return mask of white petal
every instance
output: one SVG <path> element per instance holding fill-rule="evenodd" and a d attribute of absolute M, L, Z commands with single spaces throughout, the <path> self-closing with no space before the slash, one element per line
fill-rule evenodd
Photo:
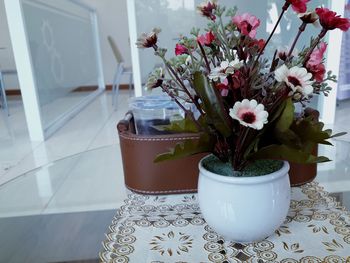
<path fill-rule="evenodd" d="M 307 79 L 305 80 L 310 80 L 312 78 L 312 74 L 311 73 L 307 73 L 305 77 Z"/>
<path fill-rule="evenodd" d="M 256 100 L 254 99 L 250 101 L 250 108 L 254 109 L 258 104 Z"/>
<path fill-rule="evenodd" d="M 259 130 L 263 128 L 263 123 L 259 121 L 257 121 L 253 124 L 255 128 L 255 129 Z"/>
<path fill-rule="evenodd" d="M 263 121 L 263 122 L 267 121 L 268 116 L 268 112 L 264 111 L 260 112 L 256 114 L 257 115 L 257 119 Z"/>
<path fill-rule="evenodd" d="M 289 70 L 287 66 L 285 65 L 283 65 L 273 72 L 275 73 L 275 79 L 279 82 L 283 82 L 286 77 L 288 76 Z"/>
<path fill-rule="evenodd" d="M 221 69 L 225 69 L 229 66 L 229 62 L 227 61 L 222 61 L 220 65 Z"/>
<path fill-rule="evenodd" d="M 309 95 L 313 93 L 313 87 L 311 86 L 307 86 L 303 88 L 303 94 L 305 95 Z"/>
<path fill-rule="evenodd" d="M 255 111 L 257 112 L 264 111 L 264 105 L 263 104 L 259 104 L 255 107 Z"/>
<path fill-rule="evenodd" d="M 248 99 L 244 99 L 242 102 L 242 107 L 246 107 L 249 108 L 250 107 L 250 103 Z"/>

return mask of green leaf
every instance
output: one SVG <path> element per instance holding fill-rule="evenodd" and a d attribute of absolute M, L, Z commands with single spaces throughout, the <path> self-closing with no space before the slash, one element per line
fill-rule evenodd
<path fill-rule="evenodd" d="M 199 131 L 196 125 L 193 120 L 187 117 L 188 118 L 186 118 L 179 120 L 172 121 L 169 125 L 162 125 L 152 126 L 156 129 L 160 131 L 170 131 L 178 133 L 195 133 L 199 132 Z"/>
<path fill-rule="evenodd" d="M 333 138 L 345 135 L 348 133 L 346 132 L 342 132 L 338 133 L 333 135 L 332 134 L 330 138 Z"/>
<path fill-rule="evenodd" d="M 301 148 L 303 145 L 300 139 L 296 133 L 289 129 L 288 129 L 284 131 L 283 132 L 277 129 L 276 129 L 274 134 L 279 142 L 288 146 L 290 146 L 294 148 Z"/>
<path fill-rule="evenodd" d="M 194 77 L 194 87 L 203 104 L 207 119 L 207 124 L 212 125 L 226 138 L 232 135 L 233 131 L 230 124 L 231 119 L 228 114 L 225 110 L 223 103 L 219 96 L 219 95 L 216 91 L 208 81 L 206 77 L 200 72 L 195 72 Z"/>
<path fill-rule="evenodd" d="M 284 145 L 278 145 L 274 144 L 276 145 L 270 145 L 266 147 L 262 148 L 257 152 L 249 156 L 249 159 L 253 160 L 264 159 L 274 159 L 285 160 L 296 163 L 305 163 L 303 164 L 311 163 L 315 163 L 331 161 L 327 158 L 322 156 L 320 157 L 315 156 L 307 152 Z"/>
<path fill-rule="evenodd" d="M 155 158 L 154 163 L 156 163 L 168 160 L 173 160 L 193 155 L 199 153 L 208 152 L 212 150 L 213 146 L 213 141 L 212 143 L 210 136 L 206 133 L 202 133 L 198 141 L 192 140 L 192 139 L 179 143 L 177 143 L 175 147 L 169 150 L 170 151 L 159 155 Z"/>
<path fill-rule="evenodd" d="M 290 97 L 286 102 L 286 104 L 282 113 L 276 124 L 275 129 L 279 131 L 280 132 L 284 132 L 289 129 L 294 119 L 294 113 L 295 107 Z"/>
<path fill-rule="evenodd" d="M 325 140 L 332 138 L 331 137 L 331 130 L 322 130 L 324 124 L 320 122 L 316 122 L 309 117 L 304 119 L 293 122 L 291 129 L 292 130 L 300 137 L 303 142 L 307 142 L 309 141 L 317 143 L 326 144 L 331 144 Z"/>

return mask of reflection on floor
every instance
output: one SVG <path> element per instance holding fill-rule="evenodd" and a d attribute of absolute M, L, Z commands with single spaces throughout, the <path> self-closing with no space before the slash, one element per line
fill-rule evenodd
<path fill-rule="evenodd" d="M 0 185 L 5 182 L 32 169 L 62 158 L 68 156 L 106 145 L 118 144 L 118 138 L 115 127 L 117 122 L 123 117 L 127 108 L 128 92 L 122 90 L 119 99 L 119 104 L 118 111 L 114 111 L 111 104 L 111 97 L 109 93 L 105 93 L 100 96 L 68 123 L 44 143 L 30 142 L 28 133 L 22 103 L 18 100 L 9 100 L 9 105 L 11 114 L 8 118 L 4 113 L 1 109 L 0 111 Z"/>
<path fill-rule="evenodd" d="M 104 235 L 115 213 L 115 210 L 106 210 L 108 211 L 88 212 L 61 214 L 43 215 L 9 218 L 0 218 L 0 262 L 31 262 L 36 263 L 59 262 L 83 262 L 89 263 L 98 262 L 98 254 L 101 249 L 101 242 L 105 239 Z"/>
<path fill-rule="evenodd" d="M 0 217 L 9 217 L 45 214 L 65 213 L 85 211 L 94 211 L 115 209 L 121 205 L 126 196 L 126 190 L 124 186 L 123 173 L 119 145 L 111 145 L 88 151 L 59 160 L 29 172 L 1 186 L 0 187 Z"/>

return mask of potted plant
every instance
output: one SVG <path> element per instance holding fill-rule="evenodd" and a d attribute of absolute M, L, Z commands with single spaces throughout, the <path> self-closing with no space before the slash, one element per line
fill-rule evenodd
<path fill-rule="evenodd" d="M 330 161 L 327 157 L 313 155 L 313 150 L 317 144 L 332 144 L 327 140 L 341 134 L 332 135 L 332 131 L 323 129 L 323 124 L 309 114 L 295 112 L 295 104 L 301 104 L 304 108 L 315 94 L 327 96 L 331 89 L 327 82 L 336 80 L 335 76 L 325 70 L 324 57 L 327 46 L 323 39 L 329 30 L 339 29 L 346 31 L 350 26 L 349 20 L 340 16 L 326 8 L 320 7 L 313 11 L 307 11 L 307 0 L 286 0 L 274 29 L 266 40 L 255 38 L 261 21 L 249 13 L 239 14 L 235 8 L 226 9 L 213 0 L 202 4 L 198 8 L 199 13 L 210 21 L 204 32 L 194 27 L 190 36 L 182 37 L 175 47 L 175 57 L 166 59 L 167 50 L 158 46 L 159 29 L 155 29 L 149 34 L 142 34 L 137 43 L 139 48 L 153 48 L 156 55 L 164 61 L 164 68 L 158 68 L 151 75 L 147 83 L 147 89 L 160 88 L 172 98 L 186 114 L 186 118 L 158 128 L 181 132 L 201 133 L 199 141 L 188 140 L 178 144 L 168 152 L 156 157 L 155 162 L 184 157 L 203 152 L 212 153 L 200 161 L 199 166 L 200 173 L 198 185 L 199 204 L 203 215 L 208 224 L 219 233 L 230 240 L 242 242 L 258 241 L 270 235 L 283 223 L 288 211 L 290 200 L 290 186 L 288 177 L 289 161 L 299 163 L 313 163 Z M 292 45 L 287 49 L 277 49 L 270 59 L 263 58 L 264 52 L 283 16 L 290 7 L 300 17 L 300 27 Z M 319 22 L 321 26 L 319 35 L 312 39 L 309 45 L 296 54 L 295 46 L 304 30 L 309 26 Z"/>

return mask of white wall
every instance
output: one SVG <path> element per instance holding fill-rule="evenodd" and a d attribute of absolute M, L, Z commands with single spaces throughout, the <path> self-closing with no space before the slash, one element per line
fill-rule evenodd
<path fill-rule="evenodd" d="M 126 66 L 131 66 L 131 59 L 129 37 L 128 28 L 128 24 L 126 0 L 80 0 L 83 2 L 92 7 L 96 9 L 99 22 L 100 38 L 103 67 L 105 78 L 105 83 L 108 84 L 112 83 L 113 76 L 116 65 L 114 57 L 107 40 L 107 36 L 110 35 L 114 38 L 125 60 Z M 128 79 L 126 79 L 121 81 L 128 84 Z"/>
<path fill-rule="evenodd" d="M 80 1 L 96 9 L 99 25 L 101 49 L 104 72 L 105 84 L 111 84 L 116 64 L 114 57 L 107 40 L 107 36 L 110 35 L 114 38 L 124 57 L 127 66 L 131 64 L 130 45 L 129 41 L 128 26 L 126 0 L 82 0 Z M 0 65 L 1 69 L 16 69 L 15 65 L 8 28 L 4 4 L 4 0 L 0 0 L 0 47 L 6 47 L 6 50 L 0 50 Z M 19 85 L 16 77 L 12 77 L 8 76 L 5 80 L 6 89 L 18 89 Z M 122 83 L 128 83 L 128 79 L 122 79 Z"/>

